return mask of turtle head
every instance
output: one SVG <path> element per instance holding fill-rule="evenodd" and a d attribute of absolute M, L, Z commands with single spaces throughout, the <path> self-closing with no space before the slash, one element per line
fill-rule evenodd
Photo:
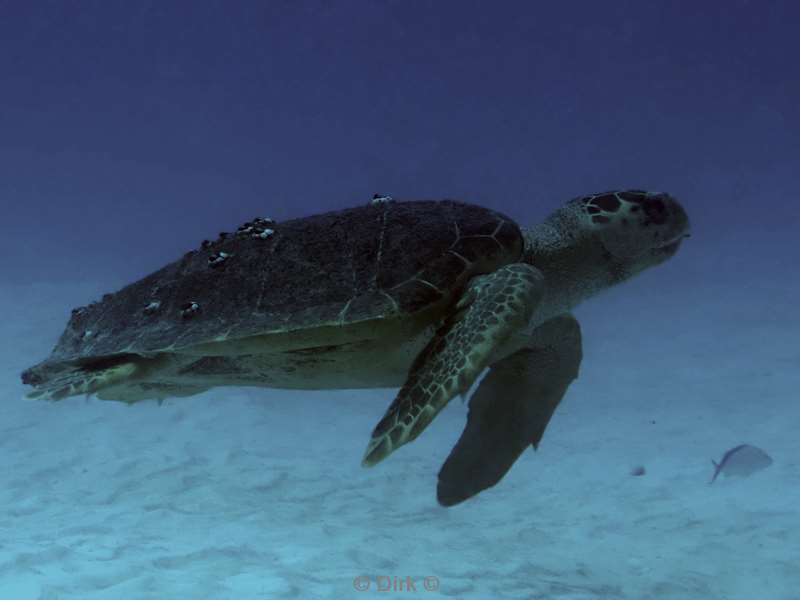
<path fill-rule="evenodd" d="M 635 190 L 604 193 L 582 197 L 571 201 L 568 206 L 577 212 L 578 227 L 594 247 L 601 261 L 607 265 L 614 282 L 629 278 L 647 268 L 661 263 L 673 256 L 679 248 L 684 238 L 689 236 L 689 219 L 681 205 L 668 194 Z"/>
<path fill-rule="evenodd" d="M 658 265 L 674 255 L 689 232 L 689 221 L 685 211 L 677 201 L 667 194 L 631 190 L 607 192 L 575 198 L 549 216 L 543 223 L 524 231 L 525 241 L 525 260 L 540 269 L 545 275 L 553 302 L 565 311 L 598 292 L 623 281 L 652 266 Z"/>

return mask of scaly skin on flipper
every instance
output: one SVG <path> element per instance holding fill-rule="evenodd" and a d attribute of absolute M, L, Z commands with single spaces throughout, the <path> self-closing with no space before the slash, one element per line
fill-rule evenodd
<path fill-rule="evenodd" d="M 131 361 L 124 360 L 120 361 L 109 361 L 109 365 L 103 365 L 91 370 L 85 369 L 78 366 L 63 369 L 56 374 L 52 375 L 41 385 L 26 395 L 27 399 L 36 399 L 56 401 L 74 395 L 95 393 L 119 383 L 131 380 L 138 369 L 137 365 Z"/>
<path fill-rule="evenodd" d="M 582 355 L 580 326 L 572 315 L 563 315 L 550 320 L 535 330 L 526 347 L 493 364 L 471 398 L 467 426 L 439 472 L 437 494 L 438 502 L 445 506 L 452 506 L 498 483 L 529 444 L 536 449 L 553 414 L 571 382 L 577 377 Z"/>
<path fill-rule="evenodd" d="M 523 263 L 516 263 L 501 268 L 491 274 L 476 279 L 458 303 L 455 311 L 413 363 L 408 378 L 384 416 L 374 429 L 362 463 L 366 466 L 377 464 L 400 446 L 415 439 L 453 397 L 468 390 L 476 378 L 487 365 L 493 351 L 513 333 L 528 323 L 543 294 L 543 276 L 536 268 Z"/>

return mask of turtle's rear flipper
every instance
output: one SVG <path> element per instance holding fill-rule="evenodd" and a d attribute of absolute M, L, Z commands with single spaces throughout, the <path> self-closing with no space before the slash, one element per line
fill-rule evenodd
<path fill-rule="evenodd" d="M 488 363 L 493 351 L 517 331 L 527 324 L 543 293 L 543 275 L 529 264 L 514 263 L 475 279 L 457 304 L 455 310 L 412 364 L 408 378 L 382 419 L 374 429 L 362 463 L 365 466 L 371 466 L 382 460 L 400 446 L 415 439 L 454 395 L 466 392 Z"/>
<path fill-rule="evenodd" d="M 147 381 L 137 382 L 125 382 L 119 385 L 105 387 L 96 393 L 99 400 L 122 402 L 130 404 L 146 400 L 156 400 L 160 404 L 168 398 L 174 398 L 192 396 L 208 391 L 210 386 Z"/>
<path fill-rule="evenodd" d="M 33 386 L 33 390 L 25 396 L 30 399 L 59 400 L 74 395 L 91 394 L 131 379 L 142 369 L 142 358 L 137 355 L 122 354 L 106 357 L 93 359 L 89 361 L 46 362 L 28 369 L 21 374 L 23 383 Z"/>
<path fill-rule="evenodd" d="M 471 398 L 467 426 L 439 473 L 437 495 L 439 503 L 445 506 L 454 505 L 498 483 L 529 444 L 537 448 L 549 421 L 569 385 L 577 376 L 582 353 L 579 324 L 571 315 L 552 318 L 534 332 L 529 346 L 493 364 Z"/>

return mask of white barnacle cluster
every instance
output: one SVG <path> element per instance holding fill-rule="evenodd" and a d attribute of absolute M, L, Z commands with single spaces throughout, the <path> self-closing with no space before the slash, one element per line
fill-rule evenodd
<path fill-rule="evenodd" d="M 274 230 L 269 228 L 265 228 L 264 230 L 259 233 L 253 235 L 253 237 L 259 238 L 262 239 L 266 239 L 272 235 L 274 234 Z"/>
<path fill-rule="evenodd" d="M 388 202 L 392 202 L 393 198 L 388 195 L 379 194 L 375 193 L 370 202 L 371 205 L 380 205 Z"/>
<path fill-rule="evenodd" d="M 274 220 L 270 218 L 257 217 L 257 218 L 244 224 L 237 229 L 237 235 L 247 235 L 253 238 L 260 239 L 267 239 L 274 234 L 274 230 L 268 226 L 276 224 Z"/>
<path fill-rule="evenodd" d="M 216 253 L 211 254 L 208 258 L 208 265 L 213 268 L 221 266 L 232 254 L 221 251 Z"/>
<path fill-rule="evenodd" d="M 184 318 L 190 318 L 199 312 L 200 308 L 199 303 L 192 301 L 183 304 L 180 308 L 181 312 L 181 316 Z"/>
<path fill-rule="evenodd" d="M 160 301 L 152 301 L 144 307 L 143 312 L 147 315 L 151 315 L 155 313 L 160 309 L 161 303 Z"/>

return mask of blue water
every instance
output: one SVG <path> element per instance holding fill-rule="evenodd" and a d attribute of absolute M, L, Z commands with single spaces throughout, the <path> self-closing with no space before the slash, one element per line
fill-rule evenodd
<path fill-rule="evenodd" d="M 799 6 L 789 2 L 563 2 L 556 6 L 519 2 L 351 2 L 2 3 L 0 16 L 0 340 L 0 599 L 477 598 L 787 600 L 798 598 L 800 449 L 796 433 L 800 380 L 797 174 L 800 170 Z M 291 392 L 223 387 L 191 398 L 125 405 L 78 397 L 57 403 L 25 402 L 19 371 L 47 357 L 73 309 L 139 278 L 258 214 L 281 220 L 363 204 L 376 192 L 407 198 L 457 198 L 498 209 L 525 224 L 534 224 L 574 195 L 630 186 L 669 192 L 681 200 L 692 220 L 693 235 L 672 260 L 578 308 L 584 339 L 584 363 L 536 453 L 528 450 L 499 485 L 450 510 L 435 504 L 436 473 L 463 429 L 468 407 L 454 400 L 420 438 L 371 470 L 358 466 L 371 430 L 395 395 L 393 390 Z M 711 461 L 742 442 L 757 445 L 775 459 L 770 468 L 746 478 L 722 478 L 710 487 Z"/>

